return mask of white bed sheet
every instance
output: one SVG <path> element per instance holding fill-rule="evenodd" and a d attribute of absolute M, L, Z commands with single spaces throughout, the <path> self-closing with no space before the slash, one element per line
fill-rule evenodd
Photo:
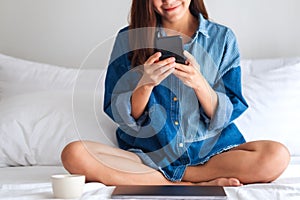
<path fill-rule="evenodd" d="M 65 169 L 61 166 L 31 166 L 29 167 L 10 167 L 0 168 L 0 199 L 7 200 L 14 199 L 12 200 L 21 199 L 28 200 L 35 199 L 55 199 L 53 196 L 51 183 L 50 176 L 54 174 L 58 174 L 67 173 Z M 103 184 L 94 182 L 85 184 L 84 192 L 81 199 L 109 199 L 110 195 L 114 188 L 115 187 L 108 187 Z"/>
<path fill-rule="evenodd" d="M 30 167 L 12 167 L 0 168 L 0 199 L 30 199 L 54 199 L 51 186 L 50 178 L 51 174 L 66 173 L 63 167 L 55 166 L 34 166 Z M 266 184 L 252 184 L 239 187 L 224 187 L 229 200 L 259 200 L 263 199 L 278 200 L 300 200 L 300 158 L 291 159 L 291 163 L 286 170 L 277 180 L 272 183 Z M 108 187 L 100 183 L 87 183 L 84 188 L 84 192 L 81 199 L 109 199 L 110 195 L 114 188 L 115 187 Z"/>

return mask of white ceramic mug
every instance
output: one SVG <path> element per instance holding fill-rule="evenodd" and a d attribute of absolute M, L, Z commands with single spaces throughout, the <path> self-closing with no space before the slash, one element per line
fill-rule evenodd
<path fill-rule="evenodd" d="M 59 174 L 55 175 L 52 175 L 51 177 L 52 187 L 53 193 L 55 198 L 63 198 L 67 199 L 74 198 L 78 198 L 82 195 L 83 189 L 85 182 L 85 177 L 84 175 L 70 174 Z"/>

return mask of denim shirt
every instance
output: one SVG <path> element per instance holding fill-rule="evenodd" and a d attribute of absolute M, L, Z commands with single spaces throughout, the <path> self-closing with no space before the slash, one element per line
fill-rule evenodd
<path fill-rule="evenodd" d="M 119 126 L 116 132 L 120 148 L 137 153 L 146 165 L 161 171 L 166 178 L 171 181 L 180 181 L 187 166 L 203 164 L 213 156 L 245 142 L 242 135 L 232 121 L 242 114 L 248 107 L 242 95 L 241 88 L 240 56 L 235 36 L 229 28 L 206 20 L 199 13 L 199 27 L 190 41 L 184 45 L 184 49 L 190 52 L 200 65 L 200 71 L 218 96 L 218 105 L 212 118 L 207 117 L 193 89 L 183 84 L 177 77 L 172 74 L 165 79 L 153 89 L 143 114 L 136 120 L 131 115 L 131 96 L 142 75 L 141 67 L 132 68 L 131 63 L 128 57 L 132 50 L 129 45 L 128 32 L 128 27 L 121 30 L 117 36 L 110 59 L 105 82 L 104 110 Z M 165 34 L 162 28 L 157 28 L 161 34 Z"/>

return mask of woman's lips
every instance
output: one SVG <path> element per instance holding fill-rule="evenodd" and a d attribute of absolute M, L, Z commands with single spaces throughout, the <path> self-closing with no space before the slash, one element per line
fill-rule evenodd
<path fill-rule="evenodd" d="M 164 8 L 165 11 L 169 12 L 174 10 L 178 7 L 180 6 L 178 5 L 179 6 L 175 6 L 168 8 Z"/>

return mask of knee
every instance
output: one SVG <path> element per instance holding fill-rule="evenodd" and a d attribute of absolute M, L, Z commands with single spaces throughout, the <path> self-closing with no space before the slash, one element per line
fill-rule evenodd
<path fill-rule="evenodd" d="M 289 163 L 290 159 L 290 154 L 287 148 L 282 144 L 278 142 L 270 141 L 265 141 L 261 150 L 258 162 L 259 168 L 260 169 L 258 174 L 259 174 L 261 178 L 261 182 L 269 182 L 273 181 L 279 177 L 284 171 L 287 167 Z"/>
<path fill-rule="evenodd" d="M 290 161 L 290 154 L 287 148 L 282 144 L 278 142 L 273 141 L 269 141 L 265 146 L 264 150 L 265 148 L 266 153 L 262 156 L 265 163 L 270 163 L 270 165 L 279 171 L 283 172 L 286 168 L 288 165 Z"/>
<path fill-rule="evenodd" d="M 67 170 L 71 173 L 73 173 L 74 170 L 73 169 L 77 167 L 75 166 L 79 164 L 83 161 L 81 161 L 81 156 L 79 155 L 82 155 L 84 150 L 85 150 L 82 142 L 80 141 L 76 141 L 70 143 L 65 146 L 61 154 L 61 159 L 62 163 L 66 170 Z"/>

